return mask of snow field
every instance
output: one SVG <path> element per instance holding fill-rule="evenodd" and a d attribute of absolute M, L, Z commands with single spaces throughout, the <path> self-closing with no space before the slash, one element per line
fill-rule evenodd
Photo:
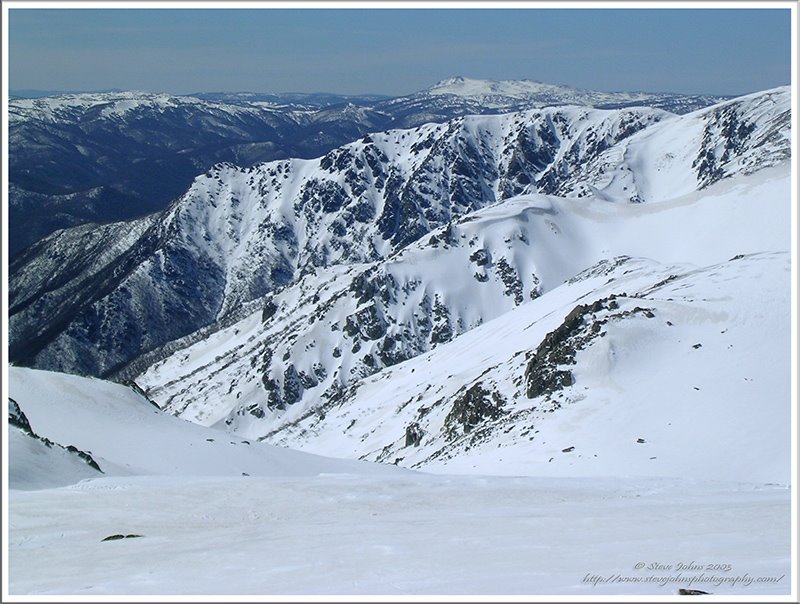
<path fill-rule="evenodd" d="M 666 480 L 558 479 L 429 476 L 416 474 L 401 476 L 324 475 L 312 478 L 137 478 L 93 480 L 62 489 L 11 493 L 10 572 L 12 594 L 139 595 L 216 595 L 349 594 L 382 595 L 557 594 L 583 596 L 617 594 L 673 596 L 700 572 L 655 572 L 633 568 L 639 562 L 731 564 L 731 571 L 705 574 L 720 577 L 782 577 L 781 582 L 744 585 L 692 583 L 690 587 L 718 594 L 755 595 L 789 593 L 789 492 L 785 489 L 716 483 Z M 666 577 L 665 582 L 592 582 L 591 575 L 611 577 L 618 575 L 649 581 Z M 102 542 L 112 534 L 139 534 L 143 537 Z"/>

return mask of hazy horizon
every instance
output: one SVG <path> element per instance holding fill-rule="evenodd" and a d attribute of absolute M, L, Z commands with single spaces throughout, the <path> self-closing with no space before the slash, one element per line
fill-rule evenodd
<path fill-rule="evenodd" d="M 529 8 L 509 9 L 421 8 L 405 9 L 145 8 L 125 9 L 17 8 L 9 7 L 9 91 L 59 91 L 138 90 L 182 95 L 202 92 L 315 93 L 399 96 L 423 90 L 448 77 L 501 80 L 531 80 L 597 91 L 658 92 L 736 96 L 791 83 L 791 11 L 787 8 L 745 8 L 677 9 L 633 8 L 551 9 Z"/>

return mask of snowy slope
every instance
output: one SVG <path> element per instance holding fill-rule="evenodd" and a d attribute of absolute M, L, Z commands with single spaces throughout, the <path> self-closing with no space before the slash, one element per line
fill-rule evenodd
<path fill-rule="evenodd" d="M 9 367 L 9 395 L 24 413 L 34 433 L 64 446 L 72 446 L 90 455 L 106 476 L 166 475 L 171 476 L 312 476 L 322 473 L 379 473 L 393 469 L 345 460 L 327 460 L 316 456 L 237 438 L 190 423 L 161 412 L 144 397 L 128 387 L 100 380 L 14 367 Z M 17 438 L 10 442 L 11 476 L 17 476 L 25 469 L 41 471 L 42 465 L 35 457 L 42 454 Z M 59 468 L 49 467 L 48 475 L 30 476 L 31 483 L 22 482 L 19 486 L 29 487 L 39 478 L 48 486 L 67 483 L 71 479 L 90 476 L 97 477 L 97 472 L 80 475 L 67 468 L 59 475 Z"/>
<path fill-rule="evenodd" d="M 9 388 L 41 432 L 90 447 L 106 474 L 88 474 L 51 454 L 42 464 L 39 451 L 12 435 L 8 453 L 11 490 L 7 491 L 8 597 L 199 596 L 361 595 L 368 596 L 480 595 L 674 596 L 680 588 L 702 589 L 721 596 L 783 595 L 790 593 L 790 491 L 777 485 L 688 478 L 440 476 L 307 455 L 237 438 L 162 415 L 131 389 L 102 381 L 11 367 Z M 659 570 L 636 567 L 636 563 L 659 561 L 672 567 Z"/>
<path fill-rule="evenodd" d="M 68 261 L 59 271 L 71 281 L 49 289 L 44 285 L 53 248 L 81 246 L 74 229 L 52 235 L 16 263 L 10 285 L 12 313 L 10 331 L 12 360 L 42 367 L 100 375 L 114 371 L 143 352 L 187 334 L 222 317 L 240 305 L 294 281 L 317 268 L 335 264 L 376 261 L 452 219 L 533 186 L 546 191 L 569 187 L 567 164 L 586 161 L 603 148 L 669 115 L 653 110 L 594 111 L 575 107 L 505 115 L 463 118 L 447 124 L 376 134 L 314 160 L 286 160 L 243 169 L 225 163 L 196 178 L 193 186 L 148 228 L 134 227 L 144 234 L 106 271 L 100 284 L 88 279 Z M 40 307 L 32 308 L 27 301 L 39 300 L 42 288 L 50 291 Z M 69 292 L 73 289 L 88 292 L 76 301 Z"/>
<path fill-rule="evenodd" d="M 99 284 L 66 263 L 61 272 L 72 281 L 51 289 L 35 309 L 27 301 L 40 299 L 53 246 L 80 246 L 71 229 L 48 239 L 16 265 L 10 284 L 12 312 L 10 330 L 12 359 L 37 366 L 100 375 L 114 374 L 139 355 L 216 322 L 249 302 L 331 265 L 378 261 L 458 217 L 527 191 L 574 197 L 596 196 L 614 201 L 660 201 L 702 188 L 722 178 L 779 163 L 787 158 L 789 90 L 785 88 L 745 97 L 682 117 L 644 108 L 606 111 L 574 107 L 550 108 L 497 116 L 473 116 L 438 125 L 373 134 L 315 160 L 286 160 L 243 169 L 225 163 L 202 175 L 115 264 L 109 265 Z M 649 148 L 673 160 L 663 174 L 661 163 L 642 159 Z M 75 301 L 69 291 L 90 292 Z"/>
<path fill-rule="evenodd" d="M 479 375 L 505 366 L 510 372 L 496 389 L 510 405 L 506 420 L 491 423 L 491 448 L 501 443 L 551 458 L 530 442 L 520 416 L 539 422 L 541 402 L 528 401 L 524 384 L 525 359 L 574 307 L 626 292 L 622 311 L 654 305 L 647 290 L 662 280 L 707 280 L 710 294 L 686 300 L 681 307 L 659 309 L 667 318 L 652 323 L 639 310 L 621 324 L 643 322 L 640 331 L 654 342 L 647 352 L 658 366 L 681 367 L 685 357 L 708 376 L 711 402 L 734 401 L 743 408 L 734 415 L 749 426 L 747 389 L 732 397 L 724 384 L 738 384 L 738 374 L 756 346 L 788 363 L 788 275 L 780 257 L 759 254 L 789 252 L 788 165 L 720 183 L 686 197 L 654 205 L 618 205 L 599 200 L 525 196 L 482 210 L 376 265 L 323 272 L 273 296 L 242 320 L 180 348 L 136 378 L 157 402 L 172 412 L 202 424 L 220 424 L 250 438 L 268 433 L 270 440 L 331 455 L 339 454 L 428 466 L 449 451 L 462 460 L 470 439 L 455 438 L 443 418 Z M 787 425 L 788 365 L 759 363 L 751 372 L 767 372 L 746 386 L 772 405 L 756 438 Z M 673 342 L 718 329 L 733 346 L 719 353 L 719 366 L 705 353 Z M 503 465 L 483 448 L 476 448 L 477 470 L 527 474 L 531 469 L 500 449 Z M 763 465 L 771 480 L 786 481 L 789 437 L 772 441 L 780 449 L 766 451 L 779 466 Z M 631 472 L 692 473 L 683 459 L 651 463 L 648 457 Z M 670 377 L 672 388 L 659 388 L 664 397 L 680 400 L 697 385 Z M 647 380 L 642 374 L 619 403 L 622 410 L 645 395 Z M 429 446 L 407 448 L 406 433 L 413 423 L 430 436 Z M 529 324 L 537 327 L 514 347 L 508 332 Z M 596 378 L 609 370 L 609 361 L 587 353 L 587 365 L 600 364 Z M 618 444 L 634 455 L 645 451 L 636 438 Z M 454 368 L 454 355 L 476 363 L 464 374 Z M 571 279 L 592 265 L 602 278 Z M 742 324 L 698 318 L 742 315 Z M 419 423 L 419 416 L 435 402 L 440 412 Z M 674 409 L 659 398 L 653 405 L 669 416 Z M 581 384 L 600 395 L 607 384 Z M 564 468 L 555 463 L 535 471 L 558 472 Z M 608 464 L 580 471 L 612 472 Z M 619 368 L 620 374 L 632 380 L 636 370 Z M 776 333 L 774 339 L 760 340 L 765 330 Z M 630 348 L 623 334 L 616 348 Z M 716 284 L 717 272 L 729 279 Z M 724 460 L 725 447 L 713 454 Z M 767 300 L 775 300 L 763 318 Z M 601 403 L 589 398 L 589 410 Z M 712 404 L 709 414 L 724 412 Z M 781 341 L 780 352 L 768 352 Z M 728 261 L 744 254 L 749 260 Z M 578 455 L 556 459 L 571 462 Z"/>
<path fill-rule="evenodd" d="M 58 597 L 147 596 L 279 596 L 284 594 L 389 596 L 430 595 L 645 595 L 674 596 L 680 588 L 702 589 L 717 595 L 783 595 L 790 593 L 791 545 L 790 491 L 777 485 L 663 478 L 542 478 L 486 476 L 437 476 L 316 457 L 243 440 L 162 415 L 131 389 L 102 381 L 11 367 L 9 388 L 41 432 L 90 447 L 107 474 L 57 489 L 58 481 L 86 478 L 69 466 L 35 464 L 37 454 L 11 436 L 8 467 L 13 478 L 30 469 L 42 483 L 13 484 L 8 494 L 8 593 L 14 596 Z M 635 566 L 642 561 L 658 561 L 672 568 L 657 570 Z M 242 469 L 257 471 L 251 476 L 240 476 Z M 681 572 L 676 564 L 692 565 Z"/>
<path fill-rule="evenodd" d="M 323 454 L 332 452 L 448 473 L 502 473 L 512 475 L 630 476 L 653 475 L 788 484 L 791 475 L 788 254 L 758 255 L 700 269 L 653 266 L 653 262 L 627 261 L 599 277 L 570 284 L 480 327 L 434 351 L 354 384 L 340 400 L 327 404 L 290 425 L 273 431 L 269 440 Z"/>
<path fill-rule="evenodd" d="M 87 478 L 96 478 L 102 476 L 102 471 L 90 455 L 70 445 L 64 446 L 40 436 L 33 431 L 27 418 L 14 399 L 8 398 L 8 451 L 13 453 L 13 462 L 9 464 L 8 488 L 28 490 L 73 484 Z"/>
<path fill-rule="evenodd" d="M 113 596 L 159 596 L 275 599 L 287 593 L 329 599 L 347 596 L 426 599 L 430 595 L 493 600 L 500 596 L 559 595 L 577 597 L 654 595 L 672 601 L 680 588 L 700 589 L 728 599 L 773 595 L 785 600 L 790 592 L 790 491 L 773 487 L 672 480 L 626 480 L 428 476 L 409 473 L 403 477 L 327 476 L 308 478 L 103 479 L 55 490 L 10 493 L 9 590 L 14 596 L 93 598 Z M 635 570 L 637 562 L 671 564 L 671 571 Z M 142 536 L 103 543 L 104 537 L 133 534 Z M 703 570 L 675 571 L 680 562 Z M 719 571 L 705 571 L 706 565 L 721 564 Z"/>
<path fill-rule="evenodd" d="M 685 116 L 678 116 L 669 121 L 636 134 L 598 158 L 597 163 L 586 168 L 588 172 L 604 175 L 589 184 L 589 190 L 598 190 L 608 197 L 650 202 L 675 198 L 736 174 L 747 174 L 788 160 L 790 156 L 790 90 L 783 87 L 727 101 Z"/>

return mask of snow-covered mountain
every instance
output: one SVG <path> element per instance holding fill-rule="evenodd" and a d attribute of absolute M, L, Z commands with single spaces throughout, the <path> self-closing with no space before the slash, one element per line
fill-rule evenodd
<path fill-rule="evenodd" d="M 392 468 L 355 461 L 323 458 L 266 444 L 228 436 L 179 419 L 161 411 L 136 388 L 95 379 L 14 367 L 9 367 L 9 390 L 11 417 L 9 429 L 12 438 L 9 454 L 13 461 L 9 487 L 15 489 L 38 489 L 77 483 L 80 479 L 119 476 L 312 476 L 324 473 L 372 474 L 391 473 Z M 73 459 L 57 461 L 64 452 L 73 454 Z M 65 467 L 68 461 L 75 467 Z"/>
<path fill-rule="evenodd" d="M 191 188 L 160 216 L 96 229 L 86 227 L 58 232 L 30 249 L 11 265 L 12 359 L 31 363 L 46 346 L 51 350 L 37 360 L 39 366 L 102 375 L 148 350 L 209 324 L 242 304 L 288 284 L 322 266 L 380 260 L 449 220 L 534 186 L 547 191 L 569 189 L 571 176 L 566 165 L 589 161 L 603 148 L 670 114 L 653 110 L 604 111 L 576 108 L 534 110 L 520 114 L 462 118 L 443 124 L 374 134 L 315 160 L 285 160 L 243 169 L 229 164 L 219 165 L 196 179 Z M 105 247 L 109 261 L 85 256 L 86 247 Z"/>
<path fill-rule="evenodd" d="M 190 185 L 193 177 L 223 160 L 246 167 L 269 160 L 316 157 L 371 132 L 445 121 L 468 114 L 513 112 L 553 104 L 601 104 L 605 107 L 652 106 L 680 113 L 714 103 L 720 98 L 665 95 L 593 93 L 529 82 L 496 82 L 456 79 L 415 94 L 391 99 L 373 95 L 353 96 L 309 94 L 201 93 L 189 97 L 130 91 L 65 94 L 36 98 L 13 98 L 9 100 L 10 250 L 12 257 L 37 240 L 58 229 L 88 222 L 109 222 L 132 218 L 163 209 Z M 494 91 L 492 95 L 480 93 L 481 88 Z"/>
<path fill-rule="evenodd" d="M 485 453 L 458 423 L 456 407 L 464 407 L 465 423 L 485 424 L 489 449 L 506 442 L 511 460 L 531 447 L 519 434 L 524 416 L 537 424 L 564 401 L 553 401 L 548 377 L 541 393 L 525 385 L 528 362 L 562 319 L 583 348 L 628 349 L 627 325 L 642 322 L 635 330 L 656 344 L 648 352 L 664 366 L 681 366 L 687 353 L 673 342 L 719 328 L 731 345 L 700 365 L 711 400 L 747 407 L 753 395 L 737 388 L 738 398 L 727 392 L 762 332 L 774 333 L 764 346 L 783 342 L 778 358 L 787 360 L 789 305 L 788 271 L 790 196 L 786 112 L 773 112 L 775 92 L 746 99 L 750 118 L 744 118 L 741 104 L 729 103 L 703 113 L 701 120 L 662 121 L 626 139 L 619 154 L 631 159 L 585 197 L 522 195 L 457 218 L 381 261 L 320 270 L 242 310 L 242 319 L 217 324 L 144 357 L 128 369 L 162 406 L 190 420 L 328 454 L 343 450 L 367 458 L 427 466 L 449 459 L 463 460 L 471 447 Z M 758 368 L 761 398 L 777 406 L 766 414 L 776 430 L 785 418 L 789 368 L 775 364 Z M 708 134 L 721 124 L 764 123 L 765 129 L 748 144 L 730 143 Z M 702 387 L 673 377 L 653 399 L 657 409 Z M 485 350 L 474 363 L 470 379 L 453 371 L 453 356 L 475 360 L 475 349 Z M 668 289 L 706 286 L 709 291 L 675 304 Z M 647 381 L 644 377 L 621 391 L 620 401 L 646 397 Z M 606 323 L 623 326 L 620 337 L 596 338 Z M 697 158 L 726 157 L 715 171 L 704 170 Z M 509 332 L 529 326 L 518 347 L 509 348 Z M 781 466 L 775 473 L 787 471 L 786 439 L 779 439 Z M 478 377 L 507 375 L 491 389 Z M 579 387 L 600 393 L 609 385 L 588 383 Z M 585 352 L 586 364 L 595 364 L 603 353 Z M 573 403 L 583 395 L 574 387 L 564 397 Z M 408 381 L 397 379 L 393 366 L 404 367 Z M 743 326 L 720 319 L 739 314 Z M 724 443 L 716 454 L 719 464 L 728 451 Z M 509 472 L 523 471 L 516 461 L 508 462 Z M 768 300 L 775 300 L 772 312 L 762 315 Z M 677 412 L 670 407 L 665 414 L 679 423 Z M 628 380 L 636 371 L 616 368 Z M 643 417 L 653 421 L 659 414 L 650 409 Z M 652 203 L 614 203 L 628 198 Z M 653 323 L 657 311 L 670 317 Z M 713 300 L 736 300 L 729 307 Z M 679 178 L 689 168 L 695 176 Z M 590 367 L 590 376 L 605 375 Z M 441 412 L 427 415 L 433 405 Z"/>
<path fill-rule="evenodd" d="M 473 462 L 479 471 L 517 473 L 546 472 L 593 472 L 594 455 L 617 446 L 592 420 L 575 425 L 572 444 L 556 438 L 573 414 L 627 418 L 627 429 L 651 435 L 630 438 L 631 450 L 614 458 L 628 473 L 658 472 L 661 462 L 690 476 L 697 451 L 686 439 L 705 449 L 723 474 L 731 440 L 753 428 L 753 397 L 763 402 L 756 412 L 766 424 L 751 435 L 784 434 L 771 440 L 776 466 L 750 462 L 747 470 L 770 481 L 788 477 L 789 321 L 790 178 L 785 164 L 658 204 L 610 204 L 602 199 L 522 196 L 477 212 L 436 231 L 384 262 L 318 272 L 270 297 L 241 320 L 206 330 L 141 359 L 141 366 L 157 361 L 136 379 L 163 408 L 192 421 L 298 448 L 429 468 L 451 463 L 464 470 Z M 700 401 L 706 414 L 730 416 L 730 434 L 710 443 L 695 433 Z M 552 466 L 537 466 L 552 457 L 558 444 L 593 449 L 592 454 L 556 455 Z M 655 464 L 647 457 L 626 458 L 654 448 L 638 446 L 638 437 L 660 441 Z M 659 367 L 670 367 L 663 384 L 652 388 Z M 640 409 L 634 423 L 627 408 Z M 753 357 L 779 360 L 753 364 Z M 744 458 L 732 475 L 744 471 Z M 549 435 L 532 439 L 535 430 Z M 562 364 L 578 366 L 564 373 Z"/>
<path fill-rule="evenodd" d="M 288 159 L 244 167 L 221 163 L 203 174 L 165 211 L 135 221 L 73 227 L 38 242 L 13 263 L 9 294 L 11 358 L 44 366 L 113 375 L 124 384 L 14 366 L 8 367 L 8 589 L 13 595 L 206 594 L 489 594 L 660 595 L 688 588 L 721 595 L 766 594 L 784 598 L 791 590 L 792 353 L 790 91 L 782 87 L 680 116 L 656 109 L 551 107 L 373 133 L 315 159 Z M 470 82 L 450 82 L 448 96 L 485 93 Z M 637 560 L 690 564 L 686 570 L 641 567 Z M 371 114 L 355 102 L 347 110 L 368 121 Z M 502 82 L 488 93 L 514 92 Z"/>
<path fill-rule="evenodd" d="M 8 598 L 92 597 L 202 594 L 206 595 L 359 594 L 363 597 L 406 594 L 573 594 L 584 597 L 626 594 L 674 595 L 679 588 L 704 588 L 717 594 L 770 594 L 779 598 L 789 593 L 791 560 L 790 490 L 778 484 L 720 482 L 715 466 L 703 464 L 715 451 L 700 448 L 694 465 L 710 473 L 702 480 L 648 477 L 622 478 L 610 455 L 597 457 L 614 474 L 610 478 L 431 475 L 380 464 L 322 458 L 272 446 L 194 425 L 161 413 L 132 389 L 98 380 L 11 367 L 12 417 L 30 417 L 28 428 L 9 425 L 9 489 L 4 493 L 7 503 Z M 668 580 L 656 580 L 663 572 L 636 570 L 637 582 L 612 579 L 629 571 L 632 548 L 641 559 L 726 560 L 738 575 L 673 573 Z M 760 449 L 769 465 L 774 446 L 743 450 L 748 461 Z M 754 429 L 766 427 L 760 410 L 753 409 Z M 621 434 L 615 443 L 620 452 L 631 446 Z M 639 452 L 661 445 L 648 439 Z M 46 437 L 31 437 L 31 426 Z"/>
<path fill-rule="evenodd" d="M 372 134 L 314 160 L 285 160 L 242 169 L 226 163 L 195 179 L 191 188 L 163 213 L 136 222 L 60 231 L 27 251 L 10 269 L 10 336 L 12 360 L 49 368 L 101 375 L 116 371 L 139 355 L 241 311 L 243 305 L 326 267 L 381 261 L 443 225 L 496 202 L 529 191 L 572 197 L 592 195 L 619 201 L 659 201 L 701 188 L 722 178 L 779 163 L 788 157 L 789 89 L 775 89 L 680 117 L 653 109 L 595 110 L 580 107 L 550 108 L 496 116 L 473 116 L 411 129 Z M 527 267 L 511 267 L 496 283 L 533 283 Z M 87 259 L 86 248 L 98 251 Z"/>
<path fill-rule="evenodd" d="M 453 111 L 459 108 L 466 108 L 469 113 L 513 112 L 532 107 L 541 107 L 563 105 L 578 105 L 599 108 L 619 108 L 637 106 L 644 106 L 662 109 L 674 113 L 683 114 L 724 101 L 725 97 L 706 95 L 687 95 L 670 93 L 616 92 L 593 91 L 529 80 L 491 80 L 467 78 L 460 76 L 442 80 L 429 88 L 409 96 L 386 100 L 379 105 L 380 109 L 401 115 L 411 108 L 427 105 L 432 113 Z"/>

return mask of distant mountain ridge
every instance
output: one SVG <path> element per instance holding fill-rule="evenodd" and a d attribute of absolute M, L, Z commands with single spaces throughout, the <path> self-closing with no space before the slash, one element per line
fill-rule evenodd
<path fill-rule="evenodd" d="M 108 222 L 133 218 L 162 209 L 190 185 L 193 177 L 221 161 L 247 166 L 278 159 L 318 157 L 369 132 L 418 126 L 430 122 L 442 122 L 468 114 L 506 113 L 555 104 L 600 104 L 604 107 L 647 105 L 679 113 L 716 103 L 720 97 L 703 96 L 596 93 L 527 82 L 494 82 L 454 78 L 414 94 L 396 98 L 300 93 L 275 94 L 243 93 L 202 93 L 186 96 L 124 91 L 67 94 L 54 97 L 9 100 L 10 253 L 13 257 L 33 242 L 58 229 L 88 222 Z"/>
<path fill-rule="evenodd" d="M 623 92 L 608 92 L 580 89 L 564 85 L 546 83 L 530 79 L 516 80 L 497 80 L 475 79 L 459 76 L 442 80 L 431 87 L 416 94 L 422 96 L 443 96 L 448 95 L 479 100 L 489 108 L 494 104 L 505 107 L 512 103 L 512 99 L 535 102 L 541 106 L 564 104 L 574 104 L 605 108 L 612 108 L 639 103 L 645 106 L 661 108 L 677 113 L 681 113 L 732 98 L 718 95 L 691 95 L 675 93 Z"/>

